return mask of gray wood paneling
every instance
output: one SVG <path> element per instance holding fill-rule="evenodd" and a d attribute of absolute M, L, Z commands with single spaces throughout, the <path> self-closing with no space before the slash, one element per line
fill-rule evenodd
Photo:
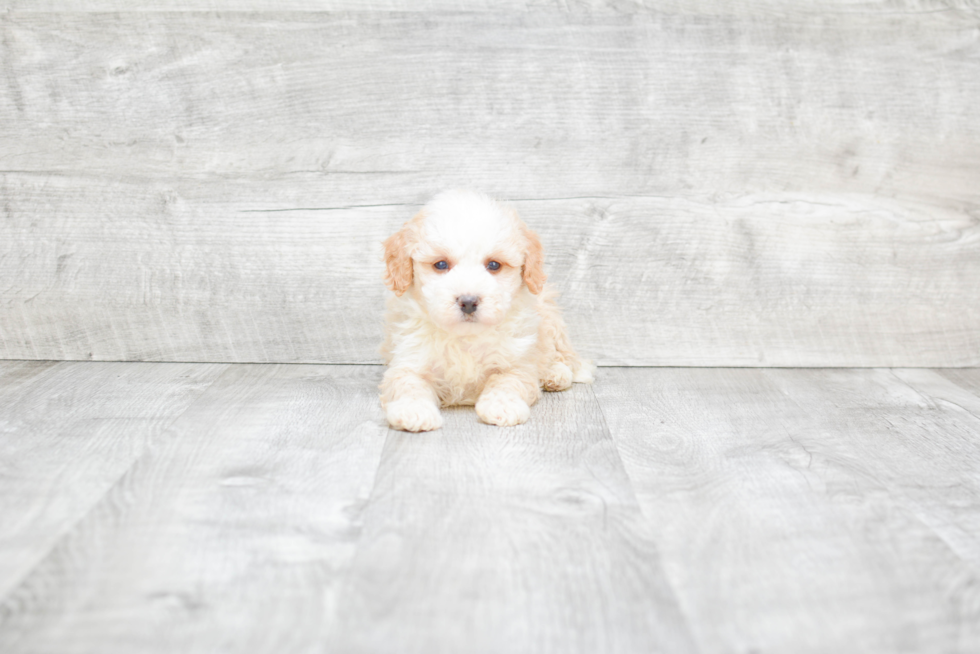
<path fill-rule="evenodd" d="M 661 547 L 664 565 L 702 652 L 759 651 L 825 652 L 830 651 L 972 651 L 980 647 L 980 569 L 977 565 L 976 521 L 980 511 L 980 417 L 940 398 L 960 390 L 929 371 L 779 371 L 668 369 L 602 370 L 595 390 L 638 498 Z"/>
<path fill-rule="evenodd" d="M 79 523 L 63 515 L 71 530 L 0 606 L 0 650 L 7 652 L 273 652 L 310 651 L 328 629 L 337 600 L 336 589 L 360 535 L 360 512 L 371 490 L 385 436 L 376 389 L 382 371 L 375 367 L 235 366 L 213 383 Z M 46 470 L 47 496 L 57 499 L 74 491 Z"/>
<path fill-rule="evenodd" d="M 557 284 L 577 348 L 602 364 L 682 365 L 963 365 L 980 362 L 980 237 L 980 227 L 951 209 L 855 197 L 807 198 L 763 195 L 726 202 L 655 198 L 590 198 L 514 203 L 546 243 L 551 279 Z M 0 346 L 5 357 L 193 361 L 378 362 L 384 288 L 381 282 L 380 241 L 417 208 L 413 205 L 266 211 L 277 200 L 287 204 L 296 187 L 281 183 L 145 184 L 118 181 L 100 190 L 70 179 L 36 177 L 6 188 L 14 216 L 4 223 L 8 238 L 0 242 L 8 299 L 0 310 Z"/>
<path fill-rule="evenodd" d="M 647 12 L 720 15 L 741 14 L 784 16 L 849 14 L 876 11 L 900 12 L 913 14 L 941 11 L 977 11 L 976 0 L 826 0 L 817 5 L 800 3 L 795 0 L 305 0 L 156 0 L 140 2 L 138 6 L 129 0 L 4 0 L 0 6 L 10 11 L 29 12 L 58 12 L 265 11 L 317 12 L 326 11 L 472 12 L 485 11 L 531 11 L 554 10 L 566 12 L 629 14 Z"/>
<path fill-rule="evenodd" d="M 9 358 L 375 362 L 382 288 L 377 280 L 376 243 L 431 193 L 448 186 L 474 186 L 515 202 L 550 245 L 553 277 L 564 290 L 579 348 L 603 364 L 953 366 L 980 364 L 980 226 L 980 123 L 974 11 L 967 2 L 942 12 L 929 2 L 835 4 L 819 15 L 778 2 L 696 4 L 617 14 L 624 4 L 570 3 L 561 10 L 506 13 L 42 13 L 7 12 L 0 19 L 5 76 L 0 91 L 0 195 L 0 356 Z"/>
<path fill-rule="evenodd" d="M 630 652 L 690 652 L 695 651 L 617 453 L 590 387 L 577 385 L 565 393 L 546 394 L 532 410 L 531 420 L 517 428 L 497 428 L 479 423 L 472 408 L 449 409 L 443 429 L 426 434 L 390 433 L 370 501 L 365 510 L 362 542 L 346 580 L 334 637 L 328 641 L 328 651 L 347 652 Z"/>
<path fill-rule="evenodd" d="M 603 364 L 773 366 L 975 365 L 980 362 L 980 285 L 968 281 L 980 278 L 980 222 L 950 210 L 863 197 L 760 195 L 732 200 L 694 201 L 675 199 L 589 199 L 565 203 L 523 203 L 520 208 L 552 247 L 552 263 L 573 332 L 582 350 Z"/>
<path fill-rule="evenodd" d="M 0 599 L 21 582 L 71 528 L 89 512 L 164 431 L 214 381 L 226 366 L 214 364 L 153 364 L 18 362 L 1 362 L 0 367 Z"/>
<path fill-rule="evenodd" d="M 957 11 L 910 15 L 879 12 L 813 17 L 757 17 L 747 11 L 708 17 L 663 14 L 585 15 L 549 12 L 422 15 L 409 13 L 125 13 L 113 15 L 11 13 L 3 17 L 5 82 L 2 87 L 4 170 L 51 172 L 100 178 L 283 179 L 316 182 L 335 205 L 415 201 L 444 186 L 475 185 L 507 198 L 627 195 L 737 195 L 762 191 L 866 193 L 976 202 L 975 174 L 979 168 L 975 20 Z"/>
<path fill-rule="evenodd" d="M 39 292 L 0 307 L 0 343 L 6 356 L 29 358 L 195 361 L 201 359 L 244 362 L 378 362 L 383 295 L 380 241 L 398 226 L 411 207 L 388 207 L 323 211 L 254 212 L 294 188 L 237 182 L 217 185 L 115 182 L 106 187 L 62 179 L 36 177 L 18 189 L 27 189 L 21 201 L 9 200 L 17 216 L 5 223 L 8 238 L 0 241 L 8 295 L 19 297 L 35 288 Z"/>

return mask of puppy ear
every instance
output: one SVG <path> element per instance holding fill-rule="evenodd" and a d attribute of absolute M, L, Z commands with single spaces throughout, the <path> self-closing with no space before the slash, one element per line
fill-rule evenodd
<path fill-rule="evenodd" d="M 421 212 L 384 242 L 386 271 L 384 279 L 386 284 L 396 295 L 401 296 L 413 285 L 413 261 L 411 257 L 413 247 L 417 241 L 417 228 L 423 217 Z"/>
<path fill-rule="evenodd" d="M 543 266 L 544 261 L 542 244 L 537 234 L 526 226 L 522 224 L 522 230 L 525 241 L 525 258 L 522 273 L 524 282 L 532 294 L 539 294 L 543 288 L 547 278 Z"/>

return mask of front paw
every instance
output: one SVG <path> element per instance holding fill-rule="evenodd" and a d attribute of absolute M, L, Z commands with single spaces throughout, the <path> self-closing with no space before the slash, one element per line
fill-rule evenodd
<path fill-rule="evenodd" d="M 530 408 L 526 402 L 518 397 L 494 393 L 482 396 L 476 401 L 475 409 L 479 417 L 486 423 L 499 426 L 509 426 L 518 425 L 526 422 L 530 415 Z"/>
<path fill-rule="evenodd" d="M 443 420 L 439 409 L 434 403 L 426 401 L 402 399 L 389 402 L 385 408 L 386 416 L 389 425 L 394 429 L 413 432 L 430 431 L 442 427 Z"/>
<path fill-rule="evenodd" d="M 579 363 L 578 368 L 574 375 L 573 380 L 576 383 L 583 383 L 590 384 L 594 382 L 594 375 L 596 370 L 596 366 L 592 361 L 584 360 Z"/>
<path fill-rule="evenodd" d="M 550 392 L 563 391 L 571 387 L 573 379 L 573 374 L 571 368 L 563 362 L 555 362 L 551 366 L 541 381 L 542 385 L 545 390 Z"/>

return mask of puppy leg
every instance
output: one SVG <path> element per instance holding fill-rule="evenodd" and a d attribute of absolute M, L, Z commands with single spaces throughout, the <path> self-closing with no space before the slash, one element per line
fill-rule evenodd
<path fill-rule="evenodd" d="M 541 320 L 539 331 L 539 341 L 543 357 L 539 371 L 541 384 L 546 391 L 562 391 L 567 389 L 574 383 L 592 383 L 594 367 L 590 361 L 582 360 L 571 345 L 566 326 L 559 309 L 551 295 L 541 298 L 538 309 Z"/>
<path fill-rule="evenodd" d="M 514 370 L 504 373 L 498 373 L 489 377 L 475 405 L 475 409 L 479 417 L 486 423 L 501 426 L 510 426 L 524 423 L 530 417 L 530 406 L 536 402 L 540 394 L 538 381 L 533 373 L 523 370 Z"/>
<path fill-rule="evenodd" d="M 381 386 L 381 401 L 389 425 L 395 429 L 414 432 L 435 430 L 442 426 L 442 418 L 439 408 L 438 397 L 431 385 L 412 370 L 389 368 L 385 373 Z"/>
<path fill-rule="evenodd" d="M 571 387 L 573 380 L 573 373 L 570 367 L 565 363 L 558 360 L 554 360 L 549 364 L 547 369 L 543 372 L 541 382 L 542 386 L 546 391 L 553 392 L 566 390 Z"/>

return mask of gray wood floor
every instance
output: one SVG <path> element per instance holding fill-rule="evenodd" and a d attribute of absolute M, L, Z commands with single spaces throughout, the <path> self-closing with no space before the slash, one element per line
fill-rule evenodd
<path fill-rule="evenodd" d="M 6 654 L 53 652 L 972 652 L 980 651 L 980 370 L 874 369 L 833 370 L 603 368 L 595 384 L 544 397 L 525 426 L 503 430 L 479 424 L 471 408 L 450 410 L 443 430 L 418 436 L 386 430 L 376 398 L 379 366 L 189 364 L 8 361 L 0 363 L 0 650 Z"/>

